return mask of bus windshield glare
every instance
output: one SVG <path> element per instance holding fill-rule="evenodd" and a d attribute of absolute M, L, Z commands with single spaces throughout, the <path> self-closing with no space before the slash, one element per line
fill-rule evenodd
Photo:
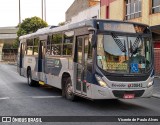
<path fill-rule="evenodd" d="M 97 46 L 97 63 L 99 68 L 105 71 L 110 73 L 137 74 L 147 73 L 150 69 L 152 64 L 152 57 L 151 38 L 149 37 L 137 36 L 139 35 L 132 37 L 134 36 L 118 35 L 112 33 L 111 35 L 104 35 L 100 34 L 98 35 Z"/>

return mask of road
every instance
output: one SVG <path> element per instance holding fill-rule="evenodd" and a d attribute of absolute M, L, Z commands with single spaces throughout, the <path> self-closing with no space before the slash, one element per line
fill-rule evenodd
<path fill-rule="evenodd" d="M 111 100 L 95 101 L 91 101 L 84 99 L 80 99 L 76 102 L 72 102 L 61 97 L 61 91 L 55 88 L 49 86 L 31 87 L 27 86 L 27 79 L 23 77 L 19 76 L 14 65 L 0 64 L 0 116 L 160 116 L 160 99 L 156 98 L 146 98 L 130 100 Z M 108 125 L 107 123 L 64 123 L 62 124 L 69 125 L 78 125 L 93 124 L 102 125 L 100 124 Z M 125 125 L 126 124 L 146 124 L 150 125 L 153 124 L 159 124 L 157 123 L 147 123 L 143 122 L 139 123 L 121 123 L 117 122 L 117 123 L 110 122 L 109 124 L 114 125 L 121 124 Z M 43 123 L 43 125 L 47 124 L 54 124 L 61 125 L 62 123 Z M 41 123 L 36 123 L 38 125 Z M 32 123 L 27 123 L 30 124 Z"/>

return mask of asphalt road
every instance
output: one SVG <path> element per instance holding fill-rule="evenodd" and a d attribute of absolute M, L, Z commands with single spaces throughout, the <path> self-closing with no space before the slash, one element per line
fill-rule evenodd
<path fill-rule="evenodd" d="M 145 98 L 130 100 L 106 100 L 93 102 L 85 99 L 80 99 L 76 102 L 72 102 L 61 97 L 61 91 L 55 88 L 49 86 L 31 87 L 27 86 L 27 79 L 23 77 L 19 76 L 16 70 L 16 66 L 12 65 L 0 64 L 0 116 L 160 116 L 160 99 L 156 98 Z M 99 125 L 103 124 L 106 125 L 110 124 L 112 125 L 123 124 L 121 125 L 130 124 L 128 125 L 137 124 L 149 124 L 147 125 L 155 124 L 159 123 L 148 123 L 144 122 L 138 123 L 129 123 L 125 122 L 121 123 L 120 122 L 112 123 L 114 122 L 106 123 L 85 123 L 79 122 L 81 123 L 42 123 L 43 125 L 47 124 L 51 124 L 51 125 L 55 124 L 59 125 L 63 124 L 68 125 L 80 125 L 91 124 L 91 125 L 95 124 Z M 41 123 L 33 123 L 38 125 Z M 26 123 L 30 125 L 31 123 Z M 6 123 L 3 124 L 6 125 Z"/>

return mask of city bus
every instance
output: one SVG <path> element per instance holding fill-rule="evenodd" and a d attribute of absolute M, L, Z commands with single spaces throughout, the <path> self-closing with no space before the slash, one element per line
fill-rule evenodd
<path fill-rule="evenodd" d="M 62 90 L 62 96 L 70 100 L 74 100 L 78 96 L 92 100 L 105 99 L 131 99 L 145 97 L 152 97 L 154 70 L 152 36 L 151 31 L 148 25 L 137 23 L 123 21 L 95 19 L 89 19 L 80 22 L 57 27 L 49 27 L 40 29 L 33 33 L 22 36 L 19 38 L 20 42 L 17 60 L 17 69 L 20 75 L 26 77 L 29 86 L 37 86 L 46 84 Z"/>

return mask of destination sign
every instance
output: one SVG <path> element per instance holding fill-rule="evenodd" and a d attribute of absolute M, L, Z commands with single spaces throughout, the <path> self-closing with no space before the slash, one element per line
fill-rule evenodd
<path fill-rule="evenodd" d="M 122 32 L 135 33 L 144 33 L 144 32 L 147 27 L 145 26 L 134 24 L 124 23 L 110 22 L 100 22 L 99 25 L 100 29 L 110 31 Z"/>
<path fill-rule="evenodd" d="M 127 70 L 127 65 L 128 67 L 127 63 L 119 63 L 107 62 L 106 65 L 106 69 L 109 70 Z"/>

